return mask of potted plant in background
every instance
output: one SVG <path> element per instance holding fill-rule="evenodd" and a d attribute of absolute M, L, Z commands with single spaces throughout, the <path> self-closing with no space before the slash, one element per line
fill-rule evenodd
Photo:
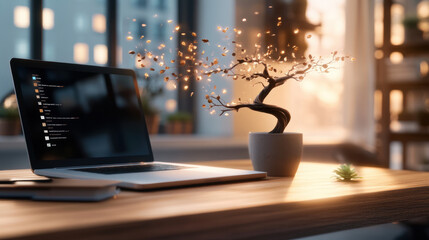
<path fill-rule="evenodd" d="M 149 134 L 158 134 L 160 123 L 160 111 L 155 107 L 153 103 L 154 99 L 163 93 L 163 85 L 159 83 L 158 78 L 161 76 L 157 75 L 149 76 L 148 74 L 141 71 L 136 71 L 138 79 L 142 79 L 142 87 L 140 88 L 140 92 L 141 100 L 143 111 L 145 115 L 146 125 L 147 125 Z"/>
<path fill-rule="evenodd" d="M 418 26 L 420 21 L 420 19 L 416 16 L 409 16 L 405 18 L 404 18 L 402 22 L 404 26 L 405 32 L 405 42 L 409 43 L 410 42 L 414 42 L 423 40 L 423 31 L 420 30 Z"/>
<path fill-rule="evenodd" d="M 160 117 L 158 109 L 152 106 L 149 99 L 145 97 L 142 97 L 141 101 L 144 114 L 145 114 L 145 119 L 149 134 L 158 134 L 160 122 Z"/>
<path fill-rule="evenodd" d="M 0 135 L 4 135 L 9 136 L 18 135 L 21 133 L 21 129 L 19 117 L 18 109 L 14 107 L 7 108 L 3 107 L 0 107 Z"/>
<path fill-rule="evenodd" d="M 169 134 L 191 134 L 193 129 L 192 126 L 192 115 L 188 113 L 184 112 L 178 112 L 173 114 L 172 114 L 167 117 L 166 132 Z"/>

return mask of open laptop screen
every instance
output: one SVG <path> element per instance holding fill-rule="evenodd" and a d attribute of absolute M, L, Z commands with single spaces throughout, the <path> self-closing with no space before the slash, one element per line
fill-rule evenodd
<path fill-rule="evenodd" d="M 143 113 L 139 99 L 137 85 L 134 72 L 130 70 L 38 61 L 13 59 L 11 64 L 20 111 L 31 162 L 33 168 L 41 168 L 133 162 L 146 161 L 153 161 L 151 149 Z"/>

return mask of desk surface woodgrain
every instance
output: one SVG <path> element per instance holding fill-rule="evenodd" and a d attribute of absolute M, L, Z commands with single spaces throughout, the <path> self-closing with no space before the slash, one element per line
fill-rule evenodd
<path fill-rule="evenodd" d="M 192 187 L 144 192 L 122 191 L 116 198 L 97 203 L 52 202 L 39 202 L 27 200 L 0 200 L 0 239 L 10 238 L 47 239 L 142 239 L 146 238 L 185 239 L 242 239 L 261 238 L 270 239 L 299 237 L 328 232 L 410 219 L 429 215 L 429 173 L 406 171 L 397 171 L 379 168 L 357 167 L 358 172 L 364 178 L 354 183 L 337 182 L 332 176 L 332 171 L 338 165 L 320 163 L 302 162 L 295 178 L 270 178 L 265 180 Z M 250 160 L 232 160 L 228 161 L 203 162 L 199 164 L 247 169 L 251 168 Z M 26 170 L 0 171 L 0 177 L 12 174 L 25 174 Z"/>

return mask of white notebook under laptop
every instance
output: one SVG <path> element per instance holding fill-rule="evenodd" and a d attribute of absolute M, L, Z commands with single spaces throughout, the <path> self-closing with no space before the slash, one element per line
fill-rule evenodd
<path fill-rule="evenodd" d="M 153 155 L 139 96 L 135 72 L 129 69 L 122 69 L 21 59 L 11 59 L 11 67 L 25 139 L 32 169 L 36 174 L 50 177 L 112 180 L 120 182 L 119 186 L 136 189 L 148 189 L 240 180 L 265 178 L 266 174 L 262 172 L 174 163 L 167 163 L 154 161 Z"/>

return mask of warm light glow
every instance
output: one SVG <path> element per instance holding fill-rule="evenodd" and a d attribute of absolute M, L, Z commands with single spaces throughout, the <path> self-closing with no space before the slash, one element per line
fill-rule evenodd
<path fill-rule="evenodd" d="M 30 12 L 28 7 L 24 6 L 16 6 L 14 9 L 14 23 L 16 27 L 21 28 L 28 28 L 30 24 Z"/>
<path fill-rule="evenodd" d="M 377 2 L 375 3 L 374 14 L 374 38 L 375 46 L 377 47 L 381 47 L 383 43 L 383 3 L 381 2 Z"/>
<path fill-rule="evenodd" d="M 48 8 L 44 8 L 43 11 L 43 29 L 45 30 L 49 30 L 54 28 L 54 12 L 53 10 Z"/>
<path fill-rule="evenodd" d="M 422 61 L 420 64 L 420 72 L 422 77 L 427 76 L 429 72 L 429 65 L 427 61 Z"/>
<path fill-rule="evenodd" d="M 382 97 L 382 92 L 380 90 L 376 90 L 374 93 L 374 116 L 376 120 L 377 120 L 381 119 L 381 115 Z"/>
<path fill-rule="evenodd" d="M 392 52 L 390 55 L 390 59 L 391 63 L 395 64 L 399 64 L 402 63 L 403 59 L 403 54 L 399 52 Z"/>
<path fill-rule="evenodd" d="M 102 14 L 94 14 L 92 18 L 92 27 L 94 31 L 100 33 L 104 33 L 106 30 L 106 19 L 104 15 Z"/>
<path fill-rule="evenodd" d="M 403 95 L 402 91 L 398 90 L 394 90 L 390 92 L 390 103 L 391 101 L 390 109 L 391 113 L 395 115 L 396 115 L 403 111 L 402 110 Z"/>
<path fill-rule="evenodd" d="M 384 54 L 382 50 L 376 50 L 374 53 L 374 57 L 377 59 L 382 59 L 384 56 Z"/>
<path fill-rule="evenodd" d="M 76 43 L 74 46 L 74 56 L 73 58 L 76 63 L 87 63 L 89 60 L 89 48 L 87 44 L 83 43 Z"/>
<path fill-rule="evenodd" d="M 165 87 L 166 87 L 167 90 L 172 91 L 176 89 L 177 88 L 176 81 L 172 80 L 170 81 L 168 81 Z"/>
<path fill-rule="evenodd" d="M 95 63 L 100 64 L 105 64 L 107 63 L 108 55 L 108 51 L 107 46 L 102 44 L 99 44 L 94 46 L 94 59 Z"/>
<path fill-rule="evenodd" d="M 391 10 L 392 17 L 391 38 L 391 43 L 395 45 L 399 45 L 403 43 L 404 41 L 404 27 L 402 23 L 402 21 L 404 18 L 404 7 L 400 4 L 393 4 Z"/>
<path fill-rule="evenodd" d="M 417 6 L 417 14 L 419 18 L 425 18 L 429 17 L 429 1 L 421 1 Z"/>
<path fill-rule="evenodd" d="M 15 95 L 11 95 L 7 97 L 4 100 L 3 107 L 6 108 L 13 108 L 11 107 L 16 108 L 17 106 L 17 101 Z"/>
<path fill-rule="evenodd" d="M 167 112 L 174 112 L 176 109 L 177 105 L 177 101 L 173 99 L 170 99 L 165 102 L 165 107 Z"/>

